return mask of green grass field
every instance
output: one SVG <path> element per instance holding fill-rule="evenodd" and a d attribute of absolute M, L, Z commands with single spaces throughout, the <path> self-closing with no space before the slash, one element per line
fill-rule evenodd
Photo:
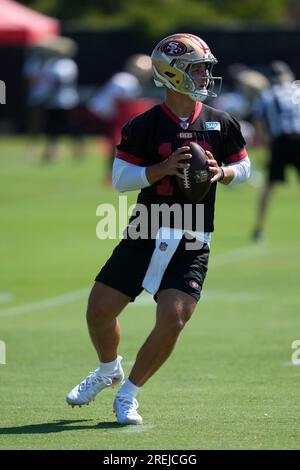
<path fill-rule="evenodd" d="M 292 342 L 300 337 L 299 292 L 300 234 L 298 181 L 291 170 L 288 185 L 277 189 L 268 219 L 266 240 L 256 246 L 250 239 L 259 189 L 248 184 L 236 189 L 220 187 L 217 200 L 216 231 L 212 241 L 210 265 L 202 299 L 193 317 L 182 333 L 175 352 L 164 366 L 147 384 L 139 396 L 140 410 L 145 422 L 142 426 L 121 427 L 117 424 L 111 409 L 115 391 L 105 390 L 89 407 L 73 408 L 66 406 L 65 394 L 98 364 L 88 336 L 85 320 L 85 313 L 88 291 L 96 274 L 117 243 L 112 240 L 101 241 L 96 238 L 96 206 L 103 202 L 118 203 L 118 193 L 103 186 L 105 162 L 99 158 L 97 143 L 91 138 L 87 143 L 87 158 L 82 163 L 71 159 L 72 148 L 67 141 L 63 156 L 51 165 L 44 165 L 35 159 L 26 157 L 24 139 L 2 139 L 0 149 L 0 209 L 1 231 L 0 258 L 0 339 L 6 343 L 6 365 L 0 365 L 0 449 L 300 449 L 300 409 L 298 404 L 300 368 L 291 364 Z M 155 303 L 143 293 L 137 303 L 127 308 L 121 316 L 122 340 L 120 350 L 127 374 L 139 347 L 151 329 L 155 318 Z M 264 154 L 251 152 L 258 169 L 262 166 Z M 136 194 L 130 194 L 130 202 L 134 201 Z"/>

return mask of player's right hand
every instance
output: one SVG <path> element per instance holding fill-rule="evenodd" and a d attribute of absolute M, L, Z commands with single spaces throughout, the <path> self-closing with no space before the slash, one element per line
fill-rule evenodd
<path fill-rule="evenodd" d="M 170 155 L 163 163 L 165 167 L 165 174 L 168 175 L 175 175 L 179 177 L 180 178 L 184 178 L 183 174 L 178 170 L 180 169 L 186 169 L 190 167 L 190 163 L 182 163 L 182 160 L 188 160 L 192 158 L 192 156 L 190 152 L 190 147 L 188 146 L 184 146 L 179 148 Z"/>

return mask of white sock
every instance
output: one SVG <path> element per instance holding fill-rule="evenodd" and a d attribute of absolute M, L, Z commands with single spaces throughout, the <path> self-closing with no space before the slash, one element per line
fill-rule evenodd
<path fill-rule="evenodd" d="M 119 368 L 119 364 L 122 358 L 121 356 L 117 356 L 117 358 L 113 361 L 105 363 L 101 362 L 100 363 L 100 372 L 106 375 L 113 375 L 115 371 L 117 371 Z"/>
<path fill-rule="evenodd" d="M 128 379 L 126 379 L 122 386 L 120 388 L 117 394 L 120 395 L 128 395 L 133 398 L 135 398 L 138 393 L 141 389 L 143 387 L 139 387 L 135 385 Z"/>

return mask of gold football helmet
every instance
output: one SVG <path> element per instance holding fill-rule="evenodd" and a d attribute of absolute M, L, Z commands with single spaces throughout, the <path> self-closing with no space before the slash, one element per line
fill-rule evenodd
<path fill-rule="evenodd" d="M 152 63 L 152 68 L 155 84 L 159 87 L 165 86 L 174 91 L 187 95 L 195 101 L 203 101 L 209 96 L 216 98 L 217 94 L 214 90 L 217 81 L 218 83 L 220 92 L 222 77 L 214 77 L 212 74 L 212 69 L 217 60 L 206 43 L 197 36 L 187 33 L 178 33 L 167 37 L 160 41 L 155 47 L 151 55 Z M 203 76 L 199 76 L 199 64 L 205 65 L 200 68 Z M 194 69 L 197 73 L 193 74 Z"/>

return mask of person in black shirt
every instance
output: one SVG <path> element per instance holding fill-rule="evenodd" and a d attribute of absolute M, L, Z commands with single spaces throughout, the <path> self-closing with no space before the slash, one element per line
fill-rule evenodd
<path fill-rule="evenodd" d="M 100 360 L 100 366 L 68 394 L 67 401 L 71 406 L 87 404 L 103 389 L 123 381 L 124 375 L 121 365 L 122 357 L 118 355 L 120 329 L 117 317 L 127 304 L 133 301 L 145 289 L 153 295 L 157 303 L 156 324 L 139 351 L 129 377 L 118 390 L 114 403 L 114 408 L 119 424 L 142 424 L 142 418 L 138 412 L 137 393 L 150 377 L 157 371 L 170 355 L 185 324 L 191 317 L 197 305 L 207 270 L 211 234 L 214 230 L 214 208 L 217 182 L 232 186 L 249 178 L 250 165 L 239 123 L 230 115 L 207 106 L 202 102 L 209 96 L 215 96 L 214 87 L 221 78 L 212 76 L 212 68 L 217 61 L 205 42 L 196 36 L 186 33 L 166 37 L 155 47 L 151 57 L 155 84 L 165 88 L 166 98 L 163 104 L 156 106 L 129 121 L 123 128 L 121 142 L 117 147 L 113 170 L 113 185 L 119 192 L 141 189 L 137 202 L 137 210 L 133 212 L 123 238 L 97 276 L 90 295 L 87 316 L 90 335 Z M 189 168 L 190 142 L 196 142 L 204 148 L 208 157 L 208 169 L 212 173 L 210 190 L 199 206 L 188 201 L 177 185 L 177 177 L 184 178 L 183 171 Z M 178 229 L 176 215 L 170 216 L 167 224 L 161 216 L 154 222 L 156 211 L 169 208 L 181 214 L 184 224 Z M 202 210 L 203 218 L 200 231 L 196 221 L 198 213 Z M 144 209 L 147 218 L 140 217 Z"/>

